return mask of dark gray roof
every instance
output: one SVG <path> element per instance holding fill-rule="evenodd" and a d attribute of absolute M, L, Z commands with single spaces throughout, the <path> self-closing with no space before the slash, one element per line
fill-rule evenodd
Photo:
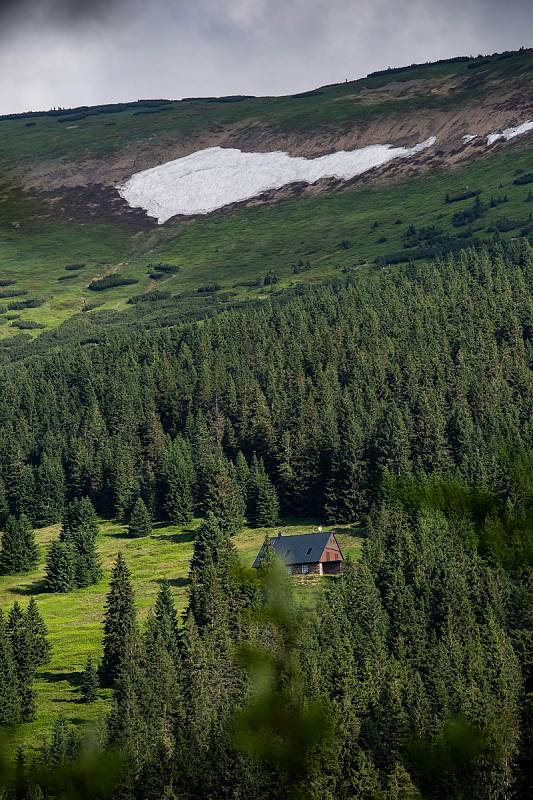
<path fill-rule="evenodd" d="M 291 535 L 287 536 L 283 535 L 271 538 L 270 541 L 277 556 L 287 565 L 295 564 L 318 563 L 332 532 L 320 532 L 318 533 Z M 252 567 L 258 568 L 262 553 L 265 545 L 263 545 L 254 562 Z"/>

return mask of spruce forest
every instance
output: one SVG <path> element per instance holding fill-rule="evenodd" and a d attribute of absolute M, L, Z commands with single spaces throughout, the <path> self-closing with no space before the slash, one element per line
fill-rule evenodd
<path fill-rule="evenodd" d="M 107 690 L 110 704 L 82 730 L 61 715 L 52 720 L 47 739 L 14 747 L 9 737 L 39 713 L 33 677 L 50 659 L 50 642 L 38 598 L 15 602 L 0 615 L 0 725 L 4 726 L 2 777 L 5 798 L 121 798 L 125 800 L 266 799 L 525 798 L 532 792 L 531 597 L 530 577 L 533 515 L 531 333 L 533 248 L 526 238 L 467 251 L 436 261 L 357 275 L 254 308 L 225 312 L 203 322 L 113 337 L 101 344 L 67 346 L 1 367 L 0 510 L 3 531 L 0 570 L 5 576 L 33 569 L 39 557 L 34 530 L 57 524 L 59 532 L 46 551 L 42 591 L 68 595 L 102 580 L 97 531 L 102 517 L 124 520 L 130 537 L 144 541 L 158 524 L 181 525 L 197 519 L 184 613 L 178 613 L 171 583 L 163 580 L 148 614 L 139 614 L 131 565 L 120 551 L 115 561 L 101 620 L 101 650 L 88 659 L 80 681 L 79 702 L 91 705 Z M 243 566 L 234 542 L 244 526 L 275 529 L 291 518 L 323 520 L 325 526 L 355 525 L 364 539 L 359 557 L 348 557 L 341 577 L 321 580 L 320 591 L 296 585 L 269 550 L 257 571 Z"/>

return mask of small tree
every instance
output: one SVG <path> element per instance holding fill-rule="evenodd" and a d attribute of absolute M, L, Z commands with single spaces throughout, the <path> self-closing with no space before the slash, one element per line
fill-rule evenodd
<path fill-rule="evenodd" d="M 81 690 L 84 702 L 87 703 L 92 703 L 96 701 L 98 696 L 97 692 L 99 687 L 98 675 L 96 667 L 91 656 L 89 656 L 82 676 Z"/>
<path fill-rule="evenodd" d="M 152 521 L 150 515 L 146 506 L 142 499 L 138 497 L 131 514 L 128 531 L 130 537 L 138 538 L 148 536 L 152 531 Z"/>
<path fill-rule="evenodd" d="M 51 658 L 51 645 L 47 638 L 48 634 L 48 629 L 38 609 L 35 599 L 32 597 L 29 602 L 25 617 L 25 621 L 29 636 L 32 661 L 35 667 L 44 665 L 50 662 Z"/>
<path fill-rule="evenodd" d="M 54 541 L 51 545 L 47 556 L 46 569 L 45 584 L 48 591 L 64 593 L 71 591 L 75 586 L 75 555 L 72 547 L 64 542 Z"/>

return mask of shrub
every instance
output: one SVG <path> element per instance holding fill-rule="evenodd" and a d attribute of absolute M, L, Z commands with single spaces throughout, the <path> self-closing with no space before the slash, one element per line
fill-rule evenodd
<path fill-rule="evenodd" d="M 132 285 L 138 283 L 138 279 L 124 277 L 116 273 L 112 273 L 99 279 L 95 279 L 89 284 L 88 289 L 92 291 L 104 291 L 108 289 L 123 286 Z"/>
<path fill-rule="evenodd" d="M 513 185 L 524 185 L 533 183 L 533 173 L 526 173 L 522 175 L 513 180 Z"/>
<path fill-rule="evenodd" d="M 452 225 L 455 227 L 459 227 L 471 224 L 484 215 L 486 211 L 486 207 L 480 202 L 479 197 L 473 205 L 454 214 L 452 218 Z"/>
<path fill-rule="evenodd" d="M 217 292 L 221 287 L 218 283 L 214 282 L 213 283 L 209 283 L 199 287 L 198 286 L 197 293 L 201 294 Z"/>
<path fill-rule="evenodd" d="M 68 264 L 65 266 L 65 270 L 70 271 L 77 271 L 82 269 L 87 265 L 84 263 L 74 263 L 72 264 Z"/>
<path fill-rule="evenodd" d="M 14 289 L 10 290 L 9 289 L 4 291 L 0 291 L 0 299 L 5 299 L 18 297 L 23 296 L 28 294 L 27 290 L 18 290 Z"/>
<path fill-rule="evenodd" d="M 31 330 L 42 329 L 46 328 L 46 325 L 42 323 L 38 323 L 34 321 L 28 320 L 16 320 L 11 323 L 12 327 L 14 327 L 23 330 Z"/>
<path fill-rule="evenodd" d="M 162 262 L 155 264 L 150 264 L 149 269 L 153 271 L 165 273 L 170 274 L 174 274 L 180 272 L 180 267 L 176 265 Z"/>
<path fill-rule="evenodd" d="M 171 296 L 170 292 L 166 291 L 157 290 L 153 290 L 144 294 L 136 295 L 129 298 L 127 302 L 133 305 L 143 303 L 156 302 L 169 299 Z"/>
<path fill-rule="evenodd" d="M 0 279 L 0 287 L 7 287 L 15 284 L 16 283 L 16 279 Z"/>
<path fill-rule="evenodd" d="M 445 203 L 453 203 L 472 198 L 479 196 L 481 193 L 481 189 L 477 189 L 473 190 L 465 190 L 461 192 L 451 194 L 447 193 L 445 197 Z"/>

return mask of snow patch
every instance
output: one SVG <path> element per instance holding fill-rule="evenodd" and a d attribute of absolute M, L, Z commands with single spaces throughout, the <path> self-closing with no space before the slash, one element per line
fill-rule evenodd
<path fill-rule="evenodd" d="M 468 143 L 477 138 L 477 135 L 475 134 L 470 134 L 468 135 L 464 135 L 462 138 L 462 139 L 464 143 Z"/>
<path fill-rule="evenodd" d="M 437 141 L 435 136 L 410 148 L 387 145 L 372 145 L 352 151 L 341 151 L 313 159 L 294 157 L 282 151 L 266 153 L 246 153 L 236 149 L 212 147 L 134 174 L 117 188 L 120 195 L 132 207 L 141 207 L 161 224 L 176 215 L 206 214 L 230 204 L 255 197 L 269 190 L 278 189 L 295 182 L 313 183 L 323 178 L 336 178 L 347 180 L 394 159 L 412 156 L 432 146 Z"/>
<path fill-rule="evenodd" d="M 533 129 L 533 121 L 528 121 L 518 126 L 505 129 L 501 132 L 489 134 L 487 138 L 487 145 L 490 145 L 501 139 L 509 140 L 529 131 Z"/>

